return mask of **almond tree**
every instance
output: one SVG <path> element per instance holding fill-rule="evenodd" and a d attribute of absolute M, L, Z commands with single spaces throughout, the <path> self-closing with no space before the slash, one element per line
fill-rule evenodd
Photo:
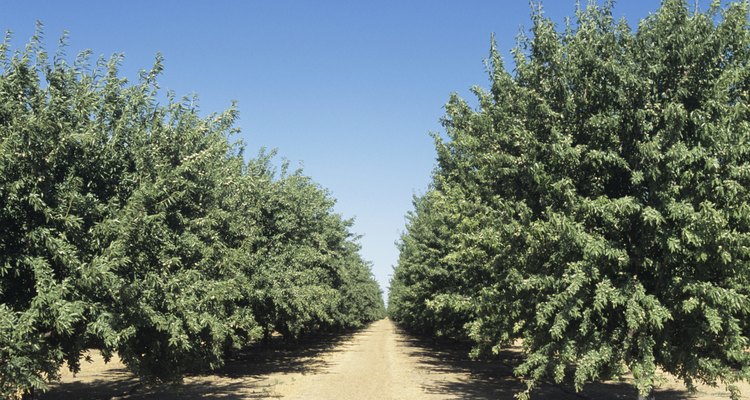
<path fill-rule="evenodd" d="M 265 153 L 246 162 L 241 143 L 232 144 L 236 108 L 202 118 L 195 99 L 177 99 L 170 93 L 160 106 L 157 79 L 162 70 L 161 58 L 133 84 L 118 75 L 119 56 L 91 65 L 85 52 L 71 65 L 66 60 L 64 43 L 51 61 L 38 33 L 24 51 L 9 54 L 7 37 L 0 52 L 0 224 L 0 380 L 0 398 L 33 397 L 34 391 L 47 389 L 47 383 L 58 378 L 63 361 L 75 372 L 86 349 L 99 349 L 107 360 L 115 353 L 143 380 L 179 382 L 186 372 L 219 367 L 229 352 L 255 342 L 266 332 L 279 331 L 292 340 L 304 333 L 358 327 L 383 315 L 381 293 L 349 230 L 351 224 L 332 211 L 334 200 L 302 172 L 276 177 Z"/>
<path fill-rule="evenodd" d="M 543 379 L 572 384 L 578 391 L 588 382 L 603 381 L 630 371 L 641 398 L 649 396 L 658 380 L 658 367 L 682 379 L 690 389 L 697 382 L 723 384 L 737 399 L 736 381 L 750 375 L 748 339 L 750 332 L 750 229 L 749 120 L 750 61 L 747 1 L 693 12 L 683 0 L 665 0 L 657 12 L 640 22 L 636 31 L 612 18 L 612 4 L 579 9 L 574 22 L 560 32 L 540 11 L 534 12 L 530 38 L 522 38 L 514 53 L 514 74 L 507 72 L 494 46 L 488 63 L 492 85 L 489 91 L 476 88 L 479 106 L 476 110 L 454 95 L 448 104 L 445 125 L 450 141 L 438 141 L 438 166 L 433 187 L 456 204 L 469 204 L 451 218 L 458 221 L 445 257 L 463 265 L 452 277 L 466 298 L 440 305 L 462 311 L 469 304 L 473 315 L 463 328 L 477 345 L 476 352 L 496 351 L 521 338 L 526 358 L 515 370 L 529 386 L 522 399 Z M 404 281 L 398 265 L 393 285 L 403 291 L 430 283 Z M 436 307 L 433 300 L 410 305 L 403 296 L 400 300 L 416 310 Z M 423 269 L 442 267 L 428 263 Z M 437 295 L 447 290 L 437 285 Z"/>

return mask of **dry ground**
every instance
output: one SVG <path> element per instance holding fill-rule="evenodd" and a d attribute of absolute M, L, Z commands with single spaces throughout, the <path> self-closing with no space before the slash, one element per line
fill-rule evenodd
<path fill-rule="evenodd" d="M 408 335 L 401 331 L 387 318 L 357 332 L 341 335 L 323 336 L 294 345 L 276 345 L 254 348 L 227 363 L 226 367 L 212 373 L 189 376 L 181 386 L 147 387 L 139 384 L 117 359 L 106 365 L 97 354 L 92 354 L 93 362 L 85 365 L 77 376 L 67 373 L 42 399 L 213 399 L 254 399 L 277 398 L 314 400 L 323 399 L 513 399 L 513 394 L 523 386 L 512 374 L 512 365 L 518 353 L 509 352 L 496 361 L 470 361 L 466 355 L 466 349 Z M 636 392 L 625 382 L 589 385 L 582 394 L 554 385 L 544 385 L 532 397 L 538 400 L 563 399 L 636 399 Z M 729 398 L 723 390 L 702 386 L 698 394 L 689 394 L 677 382 L 670 382 L 656 392 L 656 400 L 711 399 Z M 746 399 L 750 399 L 750 385 L 744 384 L 742 388 Z"/>

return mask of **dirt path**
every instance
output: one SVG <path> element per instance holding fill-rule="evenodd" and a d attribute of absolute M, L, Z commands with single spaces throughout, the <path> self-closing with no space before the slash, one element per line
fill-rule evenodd
<path fill-rule="evenodd" d="M 78 375 L 64 374 L 62 382 L 41 399 L 190 399 L 197 398 L 237 400 L 275 398 L 312 400 L 327 399 L 509 399 L 524 386 L 512 375 L 512 364 L 517 362 L 518 353 L 508 352 L 500 360 L 489 362 L 471 361 L 466 356 L 466 350 L 407 335 L 386 319 L 374 323 L 367 328 L 352 334 L 323 337 L 291 347 L 256 348 L 228 363 L 226 367 L 209 375 L 189 376 L 182 385 L 151 388 L 140 385 L 116 359 L 107 365 L 94 355 L 92 363 L 86 364 Z M 626 383 L 614 382 L 589 386 L 580 394 L 555 385 L 545 385 L 533 394 L 534 400 L 569 399 L 635 399 L 635 391 Z M 656 400 L 709 399 L 729 398 L 727 394 L 715 388 L 701 388 L 702 393 L 690 395 L 678 384 L 672 383 L 656 392 Z M 743 385 L 745 395 L 750 397 L 750 386 Z"/>
<path fill-rule="evenodd" d="M 394 325 L 388 320 L 380 320 L 342 345 L 339 349 L 324 356 L 328 367 L 320 373 L 303 375 L 284 380 L 274 387 L 275 394 L 284 398 L 297 399 L 410 399 L 418 398 L 423 394 L 419 384 L 423 379 L 421 371 L 416 368 L 415 361 L 405 353 L 394 332 Z"/>

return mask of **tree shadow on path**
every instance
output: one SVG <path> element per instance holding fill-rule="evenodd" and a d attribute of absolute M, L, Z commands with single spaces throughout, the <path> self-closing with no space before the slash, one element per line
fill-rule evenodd
<path fill-rule="evenodd" d="M 470 349 L 468 345 L 451 341 L 413 335 L 397 328 L 399 345 L 419 361 L 419 367 L 425 369 L 428 374 L 445 374 L 465 377 L 457 379 L 432 380 L 423 387 L 424 392 L 459 399 L 478 399 L 515 400 L 514 394 L 525 390 L 525 384 L 513 374 L 513 368 L 523 360 L 519 351 L 510 350 L 502 352 L 494 359 L 472 360 L 468 355 Z M 556 400 L 637 399 L 637 390 L 627 382 L 606 382 L 586 385 L 583 391 L 578 393 L 571 387 L 549 383 L 543 384 L 532 392 L 532 400 Z M 685 390 L 659 390 L 654 393 L 654 400 L 684 400 L 695 398 Z"/>
<path fill-rule="evenodd" d="M 304 338 L 294 342 L 288 342 L 276 337 L 265 343 L 259 343 L 237 352 L 227 359 L 224 366 L 216 370 L 189 374 L 181 384 L 146 385 L 142 383 L 122 365 L 105 364 L 93 366 L 82 363 L 82 371 L 76 376 L 54 384 L 49 392 L 37 397 L 42 400 L 67 400 L 80 399 L 93 400 L 106 399 L 151 400 L 162 399 L 166 400 L 199 398 L 232 400 L 249 399 L 265 399 L 273 397 L 274 380 L 268 380 L 268 375 L 290 373 L 313 374 L 325 370 L 328 366 L 321 354 L 344 350 L 346 346 L 341 346 L 351 339 L 359 330 L 354 330 L 342 333 L 321 333 Z"/>

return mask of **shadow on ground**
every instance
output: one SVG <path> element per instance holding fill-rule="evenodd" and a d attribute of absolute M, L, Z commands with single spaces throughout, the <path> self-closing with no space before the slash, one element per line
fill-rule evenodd
<path fill-rule="evenodd" d="M 452 381 L 437 381 L 423 388 L 425 392 L 458 399 L 476 399 L 515 400 L 514 395 L 525 389 L 525 385 L 513 375 L 513 368 L 521 362 L 521 354 L 517 351 L 505 351 L 492 360 L 472 360 L 468 355 L 470 348 L 465 344 L 414 335 L 397 328 L 400 345 L 418 359 L 421 367 L 432 373 L 442 373 L 468 376 L 466 380 Z M 607 382 L 587 385 L 582 392 L 576 393 L 573 388 L 550 383 L 543 385 L 531 393 L 534 400 L 560 400 L 637 399 L 637 392 L 633 386 L 625 382 Z M 654 392 L 654 400 L 686 400 L 694 398 L 686 391 L 668 390 Z"/>
<path fill-rule="evenodd" d="M 347 347 L 343 344 L 350 340 L 358 331 L 351 331 L 344 333 L 324 333 L 308 337 L 295 342 L 285 342 L 278 338 L 273 338 L 270 342 L 257 344 L 241 351 L 230 357 L 222 368 L 205 373 L 199 373 L 188 375 L 183 383 L 175 385 L 144 385 L 125 368 L 108 365 L 93 369 L 84 365 L 83 371 L 75 378 L 54 384 L 49 392 L 37 397 L 42 400 L 67 400 L 80 399 L 93 400 L 106 399 L 151 400 L 162 399 L 166 400 L 199 398 L 232 400 L 247 399 L 266 399 L 272 397 L 274 382 L 266 380 L 266 375 L 277 373 L 293 373 L 312 374 L 324 370 L 327 366 L 320 356 L 324 353 L 335 351 L 345 351 Z"/>
<path fill-rule="evenodd" d="M 260 343 L 237 353 L 228 359 L 225 366 L 211 373 L 217 375 L 232 378 L 280 373 L 301 373 L 305 374 L 314 373 L 324 370 L 328 365 L 319 356 L 324 353 L 346 351 L 345 343 L 351 340 L 353 336 L 363 329 L 339 333 L 323 333 L 308 337 L 295 342 L 285 342 L 278 338 L 274 338 L 270 343 Z"/>

